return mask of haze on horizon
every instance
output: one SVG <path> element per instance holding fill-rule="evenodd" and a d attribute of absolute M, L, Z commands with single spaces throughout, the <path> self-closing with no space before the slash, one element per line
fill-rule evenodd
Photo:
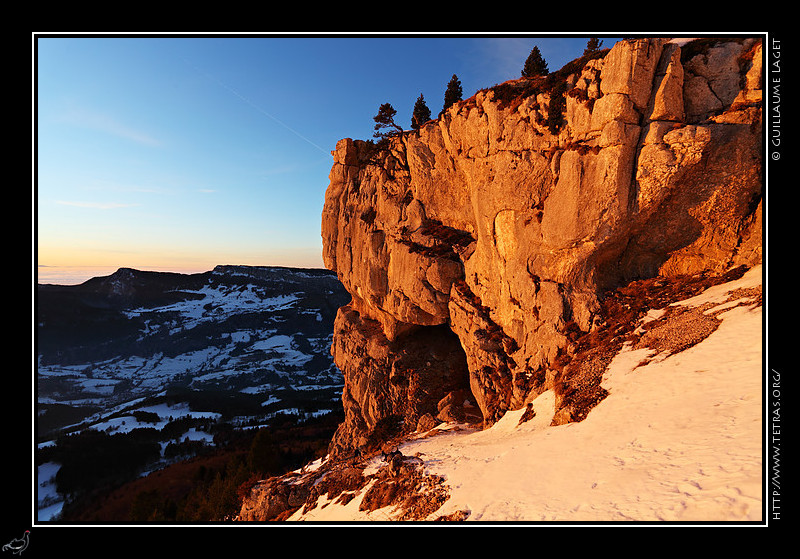
<path fill-rule="evenodd" d="M 537 45 L 552 72 L 582 54 L 589 37 L 566 35 L 535 36 L 459 35 L 317 36 L 60 36 L 34 35 L 35 65 L 33 72 L 35 95 L 34 259 L 39 283 L 79 283 L 91 277 L 106 275 L 121 267 L 189 273 L 208 271 L 221 264 L 322 268 L 320 218 L 335 144 L 340 138 L 371 139 L 378 106 L 389 101 L 397 111 L 396 123 L 408 129 L 414 103 L 421 93 L 434 118 L 441 109 L 446 85 L 454 73 L 461 81 L 464 97 L 518 76 L 531 49 Z M 597 33 L 606 48 L 620 40 Z"/>

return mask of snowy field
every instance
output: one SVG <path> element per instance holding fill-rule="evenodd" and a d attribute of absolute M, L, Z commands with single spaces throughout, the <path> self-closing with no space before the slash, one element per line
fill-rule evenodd
<path fill-rule="evenodd" d="M 655 355 L 653 351 L 625 347 L 611 363 L 601 383 L 610 393 L 582 422 L 550 427 L 554 409 L 554 395 L 547 391 L 533 401 L 536 417 L 518 425 L 523 410 L 509 412 L 496 425 L 484 431 L 467 430 L 457 426 L 406 443 L 399 448 L 404 455 L 422 458 L 426 472 L 445 477 L 451 497 L 433 516 L 468 511 L 467 521 L 518 522 L 582 522 L 629 521 L 718 522 L 762 520 L 764 473 L 762 461 L 763 412 L 762 405 L 762 306 L 726 304 L 729 290 L 760 286 L 762 269 L 758 266 L 737 281 L 708 289 L 701 295 L 677 304 L 692 306 L 717 305 L 705 313 L 719 312 L 720 326 L 701 343 L 674 355 Z M 289 519 L 325 522 L 393 520 L 392 506 L 369 513 L 358 511 L 363 493 L 345 505 L 321 502 L 304 515 L 299 511 Z"/>

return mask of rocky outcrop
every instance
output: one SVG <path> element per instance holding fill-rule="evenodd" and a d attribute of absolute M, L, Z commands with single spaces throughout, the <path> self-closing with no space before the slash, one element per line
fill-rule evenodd
<path fill-rule="evenodd" d="M 365 141 L 345 139 L 337 143 L 322 215 L 323 254 L 326 267 L 335 271 L 353 300 L 338 311 L 333 344 L 333 357 L 345 376 L 344 403 L 346 418 L 330 447 L 333 453 L 347 453 L 402 430 L 413 430 L 442 414 L 439 403 L 450 394 L 464 394 L 465 409 L 474 404 L 487 426 L 561 379 L 559 365 L 574 352 L 575 332 L 588 333 L 604 324 L 601 302 L 605 291 L 641 278 L 724 271 L 734 266 L 751 266 L 761 261 L 762 160 L 761 43 L 759 39 L 701 40 L 682 45 L 664 39 L 623 40 L 597 56 L 587 56 L 546 77 L 512 80 L 459 102 L 417 131 L 396 135 L 382 150 Z"/>

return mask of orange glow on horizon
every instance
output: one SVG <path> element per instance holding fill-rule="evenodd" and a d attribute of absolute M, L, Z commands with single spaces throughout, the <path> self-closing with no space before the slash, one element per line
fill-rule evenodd
<path fill-rule="evenodd" d="M 280 266 L 306 268 L 324 268 L 320 250 L 315 248 L 299 249 L 264 250 L 262 255 L 222 254 L 194 255 L 178 251 L 151 253 L 133 250 L 79 250 L 39 246 L 34 256 L 38 277 L 45 278 L 69 272 L 70 277 L 94 277 L 108 275 L 121 268 L 131 268 L 141 270 L 186 273 L 199 273 L 209 271 L 218 265 Z"/>

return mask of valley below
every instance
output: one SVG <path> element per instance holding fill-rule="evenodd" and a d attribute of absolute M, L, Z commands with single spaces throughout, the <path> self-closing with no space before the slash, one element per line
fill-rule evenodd
<path fill-rule="evenodd" d="M 314 458 L 317 451 L 324 449 L 340 417 L 343 380 L 329 353 L 336 310 L 350 298 L 332 273 L 322 270 L 235 266 L 220 266 L 203 274 L 175 274 L 121 269 L 110 276 L 92 279 L 77 286 L 38 285 L 36 340 L 37 353 L 36 408 L 37 516 L 40 521 L 63 520 L 79 511 L 99 495 L 182 462 L 223 454 L 248 458 L 239 476 L 250 475 L 257 465 L 255 440 L 262 429 L 269 434 L 271 464 L 260 466 L 260 474 L 282 473 L 281 464 Z M 205 477 L 225 477 L 225 470 L 198 464 L 192 476 L 199 482 Z M 102 521 L 130 521 L 130 504 Z M 314 443 L 298 444 L 306 436 L 296 433 L 305 426 Z M 282 435 L 295 429 L 292 442 Z M 282 451 L 276 451 L 282 440 L 287 443 Z"/>

